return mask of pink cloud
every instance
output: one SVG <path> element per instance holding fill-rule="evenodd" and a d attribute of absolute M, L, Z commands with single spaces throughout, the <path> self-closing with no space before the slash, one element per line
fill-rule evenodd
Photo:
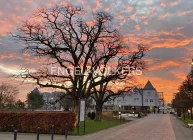
<path fill-rule="evenodd" d="M 173 6 L 179 5 L 177 4 L 180 2 L 177 1 L 173 1 L 175 2 L 172 2 L 168 5 Z"/>
<path fill-rule="evenodd" d="M 182 25 L 181 27 L 177 27 L 176 30 L 180 30 L 184 28 Z"/>
<path fill-rule="evenodd" d="M 11 32 L 14 27 L 13 23 L 12 23 L 7 19 L 6 18 L 1 20 L 0 21 L 0 26 L 1 24 L 0 29 L 0 35 L 5 36 L 6 36 L 8 32 Z"/>
<path fill-rule="evenodd" d="M 162 15 L 159 17 L 160 20 L 165 18 L 169 16 L 171 14 L 168 13 L 166 13 Z"/>
<path fill-rule="evenodd" d="M 127 5 L 127 10 L 131 10 L 130 11 L 134 10 L 134 7 L 129 5 L 128 7 Z"/>
<path fill-rule="evenodd" d="M 148 21 L 147 20 L 143 22 L 143 24 L 148 25 Z"/>
<path fill-rule="evenodd" d="M 140 26 L 139 25 L 135 25 L 135 29 L 138 30 L 140 30 Z"/>
<path fill-rule="evenodd" d="M 162 0 L 160 4 L 162 8 L 163 7 L 166 7 L 166 1 L 164 0 Z"/>
<path fill-rule="evenodd" d="M 189 10 L 187 11 L 181 11 L 177 13 L 179 16 L 183 16 L 193 12 L 193 10 Z"/>

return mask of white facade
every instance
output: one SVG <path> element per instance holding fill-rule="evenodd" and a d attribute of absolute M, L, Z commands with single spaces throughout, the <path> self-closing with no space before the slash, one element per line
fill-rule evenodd
<path fill-rule="evenodd" d="M 147 106 L 159 106 L 159 97 L 156 91 L 157 90 L 143 90 L 143 102 L 144 104 L 142 105 Z"/>
<path fill-rule="evenodd" d="M 147 109 L 149 109 L 155 107 L 159 107 L 160 105 L 159 100 L 159 96 L 156 90 L 153 86 L 150 81 L 148 81 L 144 88 L 140 90 L 134 90 L 134 92 L 125 93 L 125 94 L 119 96 L 113 100 L 109 101 L 104 104 L 104 109 L 111 110 L 120 110 L 120 109 L 124 110 L 128 110 L 132 108 L 141 108 L 142 106 Z"/>

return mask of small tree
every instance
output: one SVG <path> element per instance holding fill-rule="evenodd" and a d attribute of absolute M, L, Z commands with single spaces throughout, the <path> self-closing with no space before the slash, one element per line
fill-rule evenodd
<path fill-rule="evenodd" d="M 19 93 L 19 91 L 17 87 L 4 83 L 3 82 L 0 86 L 0 108 L 5 108 L 7 106 L 9 108 L 11 108 L 14 103 L 16 98 Z"/>
<path fill-rule="evenodd" d="M 34 110 L 34 109 L 38 109 L 42 107 L 44 103 L 43 96 L 39 94 L 41 93 L 34 91 L 33 91 L 27 95 L 27 98 L 28 108 Z"/>
<path fill-rule="evenodd" d="M 16 109 L 24 109 L 25 107 L 25 103 L 20 100 L 18 100 L 15 104 Z"/>
<path fill-rule="evenodd" d="M 187 100 L 187 97 L 189 101 L 188 106 L 189 104 L 189 108 L 191 112 L 191 119 L 193 119 L 192 111 L 193 103 L 193 65 L 190 72 L 187 76 L 187 77 L 183 82 L 179 89 L 180 92 L 185 94 Z"/>

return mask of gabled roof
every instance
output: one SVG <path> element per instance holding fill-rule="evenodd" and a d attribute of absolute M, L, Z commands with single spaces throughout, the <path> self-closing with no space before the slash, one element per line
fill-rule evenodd
<path fill-rule="evenodd" d="M 40 92 L 38 88 L 37 87 L 31 92 L 35 94 L 40 94 Z"/>
<path fill-rule="evenodd" d="M 155 90 L 155 89 L 149 80 L 148 81 L 143 89 L 144 90 Z"/>

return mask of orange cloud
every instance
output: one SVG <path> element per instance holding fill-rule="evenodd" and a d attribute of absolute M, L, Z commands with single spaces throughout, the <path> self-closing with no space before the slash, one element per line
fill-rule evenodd
<path fill-rule="evenodd" d="M 181 83 L 181 81 L 179 80 L 169 80 L 153 77 L 151 77 L 147 75 L 141 75 L 143 76 L 139 76 L 138 75 L 137 80 L 140 84 L 144 86 L 149 79 L 155 88 L 156 88 L 157 92 L 163 92 L 164 96 L 165 103 L 167 103 L 171 102 L 171 101 L 173 97 L 173 93 L 175 93 L 179 87 Z"/>
<path fill-rule="evenodd" d="M 120 14 L 122 13 L 117 13 L 116 16 L 117 19 L 122 19 L 124 17 Z"/>
<path fill-rule="evenodd" d="M 130 15 L 130 18 L 133 19 L 135 18 L 136 14 L 137 13 L 132 13 L 134 14 Z"/>
<path fill-rule="evenodd" d="M 144 34 L 138 33 L 137 35 L 135 34 L 126 34 L 124 40 L 125 43 L 127 43 L 135 45 L 140 43 L 145 45 L 151 48 L 161 48 L 159 47 L 173 48 L 177 47 L 184 46 L 188 45 L 193 39 L 192 37 L 185 37 L 183 34 L 179 33 L 175 33 L 163 31 L 164 32 L 159 32 L 149 31 L 151 32 L 143 33 Z M 180 39 L 176 39 L 176 37 L 180 37 Z M 162 37 L 162 36 L 166 36 L 167 37 Z"/>
<path fill-rule="evenodd" d="M 108 8 L 107 6 L 105 9 L 106 12 L 109 12 L 110 10 L 109 6 Z"/>
<path fill-rule="evenodd" d="M 149 72 L 150 71 L 158 70 L 171 67 L 181 67 L 181 64 L 172 60 L 167 60 L 169 61 L 166 61 L 156 65 L 154 65 L 148 68 Z"/>
<path fill-rule="evenodd" d="M 85 22 L 89 25 L 87 26 L 91 26 L 90 27 L 94 25 L 94 21 L 90 20 L 92 21 L 89 21 Z"/>
<path fill-rule="evenodd" d="M 138 19 L 142 19 L 142 20 L 146 18 L 147 17 L 143 15 L 138 17 L 140 18 Z"/>
<path fill-rule="evenodd" d="M 140 30 L 140 26 L 139 25 L 135 25 L 135 29 L 138 30 Z"/>
<path fill-rule="evenodd" d="M 95 12 L 100 8 L 101 4 L 100 0 L 96 0 L 96 7 L 92 10 Z"/>
<path fill-rule="evenodd" d="M 130 11 L 134 10 L 134 7 L 129 5 L 128 7 L 127 5 L 127 10 L 131 10 Z"/>
<path fill-rule="evenodd" d="M 148 25 L 148 21 L 147 20 L 143 22 L 144 25 Z"/>
<path fill-rule="evenodd" d="M 187 73 L 183 73 L 179 71 L 171 71 L 172 74 L 177 78 L 183 81 L 184 80 L 185 80 Z"/>

